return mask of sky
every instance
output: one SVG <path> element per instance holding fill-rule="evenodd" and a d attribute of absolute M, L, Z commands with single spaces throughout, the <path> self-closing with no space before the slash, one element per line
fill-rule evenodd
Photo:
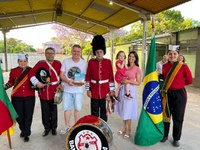
<path fill-rule="evenodd" d="M 9 38 L 13 37 L 14 38 L 21 40 L 26 43 L 35 47 L 33 48 L 42 48 L 42 44 L 51 40 L 51 38 L 56 36 L 56 33 L 51 28 L 52 25 L 50 24 L 46 25 L 24 28 L 12 30 L 6 34 L 6 37 Z M 200 0 L 192 0 L 176 7 L 172 8 L 172 9 L 181 11 L 182 16 L 186 19 L 189 18 L 200 21 L 200 7 L 199 9 L 200 4 Z M 1 32 L 0 35 L 0 39 L 3 39 L 3 36 Z"/>
<path fill-rule="evenodd" d="M 56 33 L 51 28 L 52 24 L 47 24 L 49 25 L 42 25 L 33 27 L 29 27 L 25 28 L 17 29 L 9 31 L 6 35 L 6 38 L 15 38 L 21 40 L 26 43 L 30 45 L 33 45 L 35 49 L 40 48 L 42 48 L 42 45 L 43 43 L 51 41 L 52 36 L 53 37 L 56 37 Z M 3 39 L 3 35 L 0 35 L 1 36 L 0 39 Z"/>
<path fill-rule="evenodd" d="M 200 21 L 200 14 L 199 16 L 200 12 L 200 0 L 192 0 L 190 1 L 185 3 L 181 5 L 177 6 L 171 9 L 173 9 L 181 11 L 182 16 L 184 16 L 186 20 L 186 18 L 191 18 L 192 18 L 192 19 Z"/>

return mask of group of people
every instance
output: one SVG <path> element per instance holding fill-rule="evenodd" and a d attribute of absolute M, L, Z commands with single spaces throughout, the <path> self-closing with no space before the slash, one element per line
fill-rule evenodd
<path fill-rule="evenodd" d="M 96 35 L 92 41 L 92 49 L 93 53 L 96 57 L 92 59 L 87 63 L 81 58 L 82 52 L 81 47 L 75 44 L 72 48 L 72 57 L 64 59 L 63 63 L 55 59 L 55 50 L 49 46 L 45 51 L 45 60 L 38 61 L 33 68 L 28 66 L 28 55 L 24 54 L 18 54 L 18 67 L 11 69 L 8 82 L 4 86 L 6 90 L 9 88 L 13 87 L 11 97 L 12 103 L 19 116 L 17 119 L 18 124 L 21 131 L 20 136 L 27 143 L 31 134 L 31 127 L 35 104 L 35 89 L 37 89 L 40 100 L 41 107 L 42 123 L 45 129 L 41 136 L 47 136 L 51 130 L 52 135 L 57 135 L 57 114 L 57 106 L 54 102 L 54 97 L 56 90 L 63 90 L 63 104 L 65 124 L 65 129 L 61 130 L 61 134 L 64 134 L 71 128 L 70 121 L 72 111 L 74 108 L 74 122 L 76 122 L 80 119 L 84 89 L 84 83 L 87 95 L 91 100 L 91 115 L 99 117 L 107 123 L 107 117 L 106 98 L 108 94 L 111 96 L 115 96 L 121 101 L 116 106 L 116 112 L 120 114 L 125 121 L 122 121 L 124 125 L 122 131 L 125 137 L 129 137 L 131 130 L 131 119 L 137 119 L 137 109 L 136 92 L 133 85 L 139 85 L 141 81 L 141 72 L 138 66 L 138 56 L 136 52 L 131 52 L 128 57 L 128 63 L 126 66 L 125 57 L 125 53 L 120 52 L 117 57 L 118 58 L 116 64 L 119 69 L 116 74 L 116 76 L 122 74 L 123 77 L 115 77 L 118 83 L 118 91 L 115 93 L 115 82 L 112 64 L 111 60 L 104 58 L 106 51 L 105 39 L 100 35 Z M 78 74 L 84 74 L 84 82 L 75 81 Z M 122 111 L 127 106 L 129 106 L 131 111 Z M 121 55 L 124 55 L 121 60 Z M 121 69 L 124 71 L 119 71 Z"/>
<path fill-rule="evenodd" d="M 159 79 L 161 83 L 161 88 L 162 104 L 163 108 L 164 130 L 164 134 L 163 138 L 160 142 L 165 142 L 168 138 L 170 127 L 171 118 L 172 118 L 173 124 L 173 131 L 172 135 L 173 139 L 173 144 L 175 147 L 179 147 L 180 143 L 179 144 L 180 137 L 181 139 L 182 128 L 184 117 L 187 100 L 187 94 L 185 89 L 185 85 L 193 84 L 192 83 L 192 75 L 190 70 L 188 66 L 186 65 L 184 56 L 183 55 L 179 55 L 179 46 L 177 45 L 169 45 L 169 49 L 167 55 L 164 55 L 161 61 L 157 63 L 157 70 L 159 75 Z"/>
<path fill-rule="evenodd" d="M 63 90 L 63 104 L 65 124 L 65 128 L 59 133 L 64 134 L 71 128 L 70 120 L 73 108 L 74 110 L 74 121 L 75 123 L 80 119 L 84 89 L 84 85 L 91 102 L 90 105 L 92 115 L 99 117 L 106 122 L 108 120 L 106 104 L 106 98 L 108 95 L 113 96 L 116 100 L 114 108 L 115 113 L 119 114 L 122 120 L 122 128 L 117 132 L 125 138 L 129 138 L 131 133 L 131 124 L 132 120 L 137 120 L 138 116 L 137 99 L 137 95 L 136 86 L 141 85 L 142 76 L 142 72 L 138 65 L 139 59 L 137 51 L 130 51 L 126 63 L 126 56 L 124 51 L 119 51 L 116 58 L 116 74 L 114 74 L 111 60 L 104 58 L 106 51 L 105 39 L 100 35 L 95 35 L 91 43 L 93 52 L 95 58 L 90 59 L 88 63 L 82 58 L 82 51 L 80 46 L 76 44 L 72 47 L 72 57 L 64 59 L 63 63 L 55 59 L 55 50 L 50 47 L 45 50 L 45 54 L 46 60 L 41 60 L 32 68 L 28 66 L 28 55 L 20 54 L 18 58 L 18 62 L 19 66 L 11 70 L 8 82 L 5 85 L 5 90 L 13 86 L 11 97 L 13 105 L 19 116 L 17 120 L 21 132 L 20 137 L 23 137 L 25 142 L 28 142 L 31 134 L 31 126 L 35 103 L 35 90 L 31 87 L 37 87 L 41 105 L 42 123 L 45 129 L 41 136 L 47 136 L 51 130 L 52 135 L 57 135 L 57 106 L 54 102 L 54 97 L 56 90 Z M 161 92 L 165 91 L 163 97 L 167 96 L 168 98 L 166 102 L 169 107 L 166 111 L 170 111 L 170 116 L 164 116 L 165 121 L 165 133 L 162 142 L 167 140 L 169 131 L 171 114 L 173 121 L 173 131 L 174 145 L 179 146 L 178 142 L 180 139 L 187 97 L 184 86 L 192 83 L 192 75 L 187 65 L 182 63 L 178 59 L 179 53 L 177 49 L 178 48 L 170 47 L 167 55 L 163 56 L 163 60 L 157 65 L 160 79 L 164 80 Z M 83 78 L 83 82 L 76 79 L 78 75 Z M 45 83 L 40 80 L 41 76 L 45 77 L 46 83 Z M 42 70 L 39 74 L 38 78 L 38 70 Z M 117 85 L 115 90 L 115 81 Z"/>

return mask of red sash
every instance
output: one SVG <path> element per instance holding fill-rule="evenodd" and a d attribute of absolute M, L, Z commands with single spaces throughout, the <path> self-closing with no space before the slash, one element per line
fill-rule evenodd
<path fill-rule="evenodd" d="M 164 82 L 161 92 L 161 93 L 163 97 L 162 101 L 163 111 L 163 116 L 164 122 L 170 122 L 171 118 L 169 117 L 171 117 L 171 113 L 170 112 L 168 103 L 167 92 L 173 81 L 176 75 L 182 66 L 184 64 L 180 61 L 175 63 L 174 63 L 173 67 L 171 69 L 168 73 L 167 77 Z"/>
<path fill-rule="evenodd" d="M 16 93 L 16 92 L 19 88 L 28 78 L 28 74 L 31 69 L 30 67 L 26 67 L 25 69 L 21 74 L 16 80 L 12 91 L 11 96 L 15 93 Z"/>

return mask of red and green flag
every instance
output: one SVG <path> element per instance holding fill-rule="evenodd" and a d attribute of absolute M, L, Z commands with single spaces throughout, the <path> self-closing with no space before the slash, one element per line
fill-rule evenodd
<path fill-rule="evenodd" d="M 4 88 L 3 74 L 2 73 L 1 64 L 0 66 L 0 135 L 5 131 L 6 131 L 13 126 L 13 124 L 18 116 L 11 102 L 10 101 L 10 100 Z M 10 134 L 12 134 L 11 132 Z"/>
<path fill-rule="evenodd" d="M 158 79 L 158 74 L 156 70 L 156 48 L 155 37 L 152 37 L 151 42 L 146 68 L 145 76 L 143 80 L 143 85 L 144 85 L 143 89 L 143 93 L 142 97 L 143 101 L 143 105 L 140 116 L 134 140 L 135 144 L 143 146 L 149 146 L 155 144 L 160 141 L 163 137 L 164 131 L 163 117 L 162 110 L 162 105 L 161 100 L 160 89 Z"/>

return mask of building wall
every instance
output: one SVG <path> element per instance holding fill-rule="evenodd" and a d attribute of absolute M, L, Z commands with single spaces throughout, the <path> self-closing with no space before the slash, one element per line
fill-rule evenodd
<path fill-rule="evenodd" d="M 198 64 L 200 63 L 200 28 L 193 28 L 188 30 L 180 31 L 175 33 L 177 38 L 176 44 L 179 44 L 180 46 L 180 54 L 184 55 L 186 59 L 186 62 L 189 67 L 191 70 L 194 80 L 193 85 L 196 87 L 200 87 L 200 68 Z"/>

